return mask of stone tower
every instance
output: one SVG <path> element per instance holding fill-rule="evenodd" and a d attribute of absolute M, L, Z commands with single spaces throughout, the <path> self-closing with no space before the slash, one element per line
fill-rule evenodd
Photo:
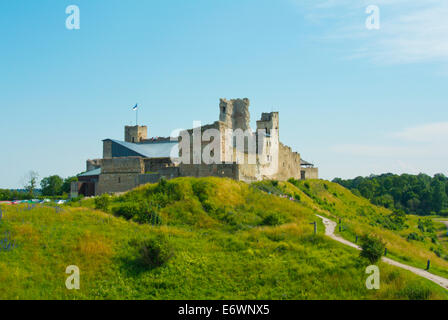
<path fill-rule="evenodd" d="M 125 140 L 126 142 L 135 143 L 139 143 L 147 139 L 148 130 L 147 126 L 140 126 L 136 125 L 138 126 L 125 126 Z"/>
<path fill-rule="evenodd" d="M 278 138 L 279 134 L 279 113 L 277 112 L 273 112 L 269 113 L 262 113 L 261 120 L 257 121 L 257 132 L 261 130 L 262 130 L 268 135 L 272 135 L 275 133 Z"/>
<path fill-rule="evenodd" d="M 249 99 L 246 98 L 242 99 L 231 99 L 233 100 L 220 99 L 220 115 L 219 120 L 226 123 L 230 128 L 235 129 L 239 129 L 246 130 L 250 129 L 250 118 L 249 107 L 250 103 Z"/>

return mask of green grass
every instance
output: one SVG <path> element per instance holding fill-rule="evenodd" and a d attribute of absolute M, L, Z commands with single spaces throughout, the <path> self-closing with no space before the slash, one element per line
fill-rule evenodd
<path fill-rule="evenodd" d="M 3 207 L 3 218 L 0 222 L 0 236 L 8 230 L 18 246 L 10 251 L 0 251 L 0 299 L 448 299 L 447 291 L 433 283 L 400 269 L 380 263 L 381 290 L 366 290 L 366 262 L 359 257 L 359 252 L 322 236 L 324 227 L 314 214 L 325 212 L 324 208 L 317 210 L 315 202 L 291 184 L 283 184 L 301 196 L 301 203 L 281 198 L 277 195 L 269 195 L 256 184 L 252 186 L 227 179 L 211 178 L 179 178 L 160 185 L 149 185 L 138 188 L 122 196 L 111 198 L 108 213 L 94 210 L 95 201 L 91 198 L 64 208 L 58 213 L 55 208 L 42 207 L 26 210 L 22 207 Z M 131 202 L 146 204 L 145 210 L 160 216 L 163 224 L 137 223 L 143 218 L 139 212 L 127 219 L 115 216 L 120 207 Z M 159 264 L 146 263 L 142 256 L 142 245 L 159 241 L 160 237 L 166 239 L 157 244 L 171 254 Z M 81 290 L 70 291 L 65 288 L 66 268 L 70 265 L 77 265 L 81 272 Z M 312 222 L 318 221 L 319 235 L 314 236 Z"/>
<path fill-rule="evenodd" d="M 289 193 L 295 192 L 300 194 L 302 204 L 318 211 L 323 215 L 338 221 L 342 219 L 343 230 L 339 234 L 348 240 L 355 242 L 356 235 L 360 236 L 366 233 L 372 233 L 381 237 L 386 243 L 388 250 L 388 256 L 402 262 L 422 269 L 426 268 L 427 260 L 431 261 L 431 272 L 448 278 L 448 248 L 441 237 L 435 244 L 432 240 L 433 235 L 437 239 L 437 232 L 443 227 L 438 224 L 434 224 L 435 232 L 422 232 L 418 227 L 418 220 L 431 219 L 410 215 L 405 216 L 405 220 L 403 228 L 395 230 L 391 228 L 396 226 L 389 218 L 392 213 L 389 209 L 373 205 L 366 199 L 355 195 L 348 190 L 337 184 L 320 180 L 311 180 L 309 181 L 297 181 L 293 184 L 289 183 L 280 183 L 278 187 Z M 414 233 L 423 239 L 419 241 L 408 240 L 408 235 Z M 436 255 L 435 249 L 440 250 L 441 256 Z"/>

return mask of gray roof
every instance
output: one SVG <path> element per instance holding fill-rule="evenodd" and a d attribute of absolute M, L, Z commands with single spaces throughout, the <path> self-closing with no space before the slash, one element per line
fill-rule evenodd
<path fill-rule="evenodd" d="M 131 143 L 117 140 L 107 139 L 137 153 L 143 157 L 148 158 L 170 158 L 173 151 L 176 158 L 179 151 L 178 141 L 168 141 L 149 143 L 145 143 L 141 144 Z"/>
<path fill-rule="evenodd" d="M 98 168 L 78 175 L 78 177 L 90 176 L 94 176 L 102 174 L 101 173 L 101 168 Z"/>
<path fill-rule="evenodd" d="M 308 162 L 302 159 L 301 160 L 301 165 L 304 166 L 314 166 L 314 164 Z"/>

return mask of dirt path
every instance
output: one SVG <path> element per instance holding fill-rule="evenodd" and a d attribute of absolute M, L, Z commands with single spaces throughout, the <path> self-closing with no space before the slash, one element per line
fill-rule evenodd
<path fill-rule="evenodd" d="M 388 264 L 410 271 L 431 281 L 435 283 L 448 290 L 448 279 L 432 274 L 425 270 L 406 265 L 386 257 L 382 257 L 382 261 Z M 359 246 L 349 241 L 338 236 L 334 234 L 337 223 L 324 217 L 317 215 L 320 219 L 321 218 L 325 226 L 325 234 L 331 238 L 339 242 L 357 249 L 362 250 Z M 448 221 L 444 222 L 448 228 Z"/>

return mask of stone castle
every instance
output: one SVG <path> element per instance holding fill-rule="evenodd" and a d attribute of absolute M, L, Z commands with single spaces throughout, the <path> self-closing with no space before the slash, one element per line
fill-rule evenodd
<path fill-rule="evenodd" d="M 290 178 L 301 179 L 318 179 L 318 169 L 312 164 L 302 160 L 301 155 L 279 141 L 279 112 L 263 113 L 260 120 L 256 121 L 257 129 L 254 133 L 250 126 L 249 99 L 220 99 L 220 119 L 212 124 L 181 131 L 177 138 L 148 138 L 148 128 L 144 126 L 125 126 L 124 141 L 109 139 L 103 140 L 103 159 L 87 160 L 86 172 L 78 176 L 78 181 L 72 184 L 72 196 L 82 195 L 91 196 L 107 193 L 118 193 L 127 191 L 143 184 L 158 182 L 161 178 L 170 179 L 178 177 L 226 177 L 241 181 L 249 182 L 267 179 L 284 181 Z"/>

